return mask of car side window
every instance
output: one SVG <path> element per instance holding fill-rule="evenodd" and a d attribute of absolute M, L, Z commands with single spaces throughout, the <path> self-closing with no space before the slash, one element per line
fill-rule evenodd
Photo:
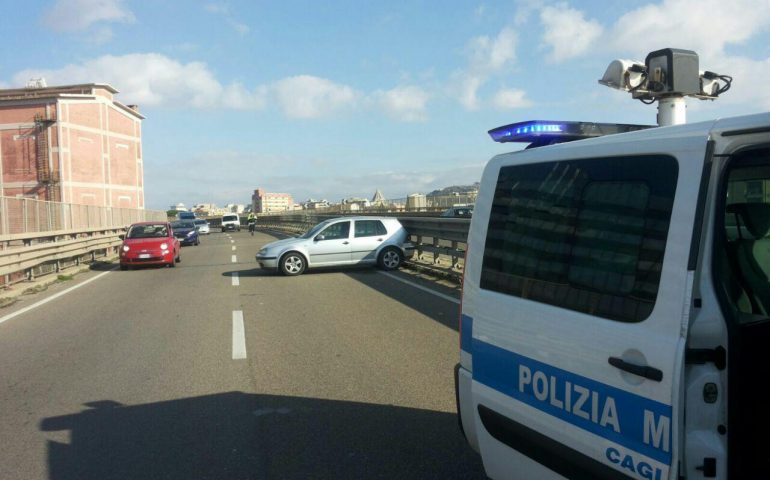
<path fill-rule="evenodd" d="M 322 231 L 320 235 L 324 235 L 324 240 L 346 239 L 349 237 L 350 225 L 350 221 L 344 221 L 346 222 L 341 222 L 331 225 Z"/>
<path fill-rule="evenodd" d="M 383 235 L 387 234 L 387 231 L 381 221 L 377 220 L 359 220 L 355 222 L 355 230 L 354 234 L 356 238 Z"/>
<path fill-rule="evenodd" d="M 679 168 L 674 157 L 649 156 L 591 159 L 502 167 L 498 180 L 489 222 L 480 282 L 482 288 L 623 322 L 638 322 L 647 318 L 652 311 L 657 295 Z"/>

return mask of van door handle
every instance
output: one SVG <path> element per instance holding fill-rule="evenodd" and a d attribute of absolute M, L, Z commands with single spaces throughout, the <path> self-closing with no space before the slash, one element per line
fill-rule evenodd
<path fill-rule="evenodd" d="M 347 245 L 350 243 L 347 241 L 342 242 L 343 245 Z"/>
<path fill-rule="evenodd" d="M 655 381 L 660 382 L 663 377 L 663 372 L 656 368 L 648 366 L 643 366 L 629 363 L 618 357 L 608 357 L 608 363 L 613 366 L 624 371 Z"/>

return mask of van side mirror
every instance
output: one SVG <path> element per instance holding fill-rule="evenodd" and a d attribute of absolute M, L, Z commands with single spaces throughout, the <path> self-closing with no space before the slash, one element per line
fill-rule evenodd
<path fill-rule="evenodd" d="M 315 237 L 315 241 L 321 241 L 325 240 L 325 236 L 323 234 L 319 234 L 319 235 Z"/>

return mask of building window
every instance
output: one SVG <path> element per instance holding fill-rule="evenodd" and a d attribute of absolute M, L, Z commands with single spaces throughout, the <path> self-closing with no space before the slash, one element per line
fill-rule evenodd
<path fill-rule="evenodd" d="M 676 159 L 666 156 L 645 156 L 641 157 L 592 159 L 503 167 L 499 175 L 489 222 L 480 283 L 482 288 L 619 321 L 637 322 L 649 317 L 656 299 L 678 172 Z"/>

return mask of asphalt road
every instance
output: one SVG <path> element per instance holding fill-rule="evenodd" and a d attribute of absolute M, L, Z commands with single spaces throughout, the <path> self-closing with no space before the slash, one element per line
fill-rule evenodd
<path fill-rule="evenodd" d="M 123 272 L 106 265 L 0 311 L 0 479 L 104 480 L 109 479 L 208 479 L 485 478 L 479 457 L 468 448 L 456 424 L 452 367 L 458 361 L 457 303 L 396 280 L 404 279 L 456 298 L 458 293 L 401 271 L 390 276 L 373 269 L 317 271 L 291 278 L 255 269 L 254 253 L 273 236 L 243 231 L 231 234 L 211 233 L 196 247 L 184 247 L 178 268 L 149 268 Z M 4 322 L 5 316 L 98 275 L 102 277 Z"/>

